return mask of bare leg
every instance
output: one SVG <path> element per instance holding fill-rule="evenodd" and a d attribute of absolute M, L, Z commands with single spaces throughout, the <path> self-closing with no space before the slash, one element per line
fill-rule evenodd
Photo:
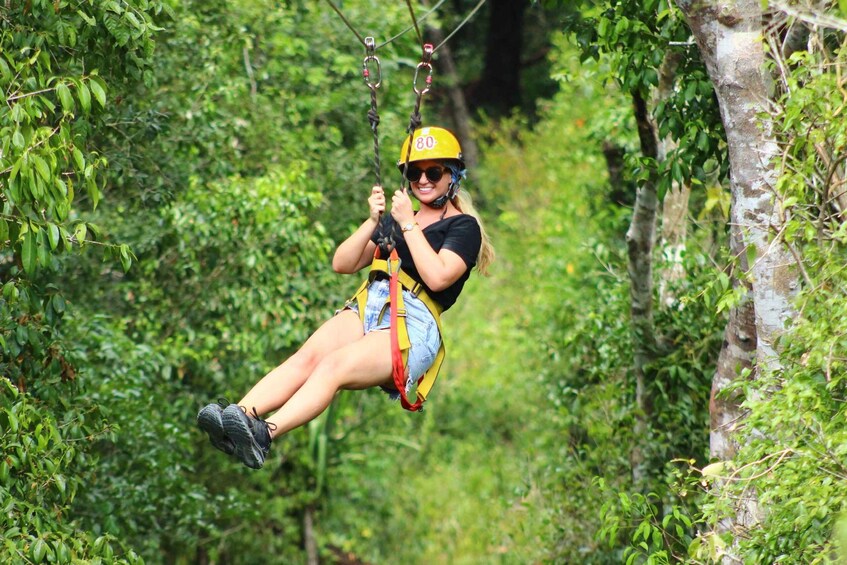
<path fill-rule="evenodd" d="M 392 383 L 392 366 L 390 350 L 390 335 L 386 332 L 372 332 L 358 340 L 343 347 L 327 355 L 315 368 L 305 382 L 277 412 L 270 417 L 267 421 L 276 425 L 276 429 L 270 433 L 276 437 L 308 422 L 324 411 L 332 401 L 337 391 L 341 389 L 361 389 Z"/>
<path fill-rule="evenodd" d="M 363 337 L 362 325 L 357 313 L 349 310 L 344 310 L 324 323 L 303 345 L 297 352 L 255 384 L 247 394 L 238 404 L 244 407 L 251 413 L 254 407 L 259 415 L 275 410 L 287 402 L 304 383 L 321 361 L 328 355 Z"/>

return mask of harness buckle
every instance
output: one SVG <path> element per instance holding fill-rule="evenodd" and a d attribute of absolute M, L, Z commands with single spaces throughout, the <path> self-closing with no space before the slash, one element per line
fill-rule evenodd
<path fill-rule="evenodd" d="M 397 261 L 392 261 L 390 258 L 386 260 L 386 272 L 390 278 L 394 272 L 400 272 L 401 260 L 398 256 Z M 396 264 L 396 267 L 393 265 Z"/>

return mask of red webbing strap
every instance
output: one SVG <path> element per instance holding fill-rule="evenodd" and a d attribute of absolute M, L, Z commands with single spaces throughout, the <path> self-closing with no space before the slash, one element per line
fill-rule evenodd
<path fill-rule="evenodd" d="M 410 403 L 406 394 L 406 374 L 402 353 L 399 346 L 398 327 L 398 294 L 400 286 L 399 281 L 399 266 L 395 269 L 391 269 L 389 283 L 390 336 L 394 384 L 400 395 L 401 406 L 405 409 L 411 411 L 421 411 L 423 400 L 418 400 L 415 404 Z M 389 260 L 389 265 L 399 261 L 396 251 L 392 249 Z"/>

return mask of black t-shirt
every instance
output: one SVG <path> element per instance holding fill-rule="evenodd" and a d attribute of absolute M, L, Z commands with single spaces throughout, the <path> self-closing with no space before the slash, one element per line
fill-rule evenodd
<path fill-rule="evenodd" d="M 432 291 L 423 281 L 413 261 L 412 256 L 403 238 L 396 239 L 396 249 L 401 262 L 401 268 L 412 278 L 423 285 L 429 295 L 442 306 L 445 311 L 455 303 L 476 262 L 481 245 L 481 232 L 479 224 L 473 216 L 466 214 L 459 214 L 436 222 L 423 229 L 423 233 L 433 250 L 437 252 L 443 249 L 448 249 L 459 255 L 466 262 L 467 268 L 460 278 L 449 287 L 439 292 Z M 372 237 L 372 241 L 377 242 L 377 231 Z"/>

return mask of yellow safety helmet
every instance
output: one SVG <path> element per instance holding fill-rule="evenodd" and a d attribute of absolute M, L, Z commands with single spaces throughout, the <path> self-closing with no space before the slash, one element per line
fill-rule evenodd
<path fill-rule="evenodd" d="M 412 138 L 411 152 L 409 152 L 409 136 L 405 136 L 397 166 L 403 171 L 408 156 L 408 162 L 439 159 L 449 159 L 459 161 L 461 169 L 465 166 L 459 141 L 453 133 L 444 128 L 432 126 L 433 127 L 423 127 L 414 131 Z"/>

